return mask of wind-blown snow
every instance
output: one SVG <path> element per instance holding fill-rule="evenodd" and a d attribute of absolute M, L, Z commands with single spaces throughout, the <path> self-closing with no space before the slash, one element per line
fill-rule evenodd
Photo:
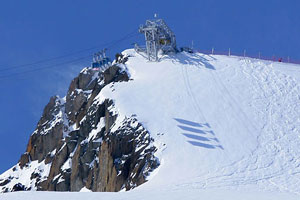
<path fill-rule="evenodd" d="M 94 198 L 125 199 L 197 199 L 202 198 L 213 199 L 300 199 L 300 187 L 300 69 L 299 65 L 272 62 L 240 57 L 181 53 L 171 56 L 164 56 L 160 62 L 149 62 L 142 56 L 131 50 L 126 50 L 124 54 L 131 55 L 125 65 L 133 80 L 111 84 L 105 87 L 97 97 L 94 103 L 103 102 L 105 98 L 113 99 L 115 108 L 110 108 L 122 116 L 135 116 L 150 133 L 158 150 L 155 155 L 160 159 L 160 166 L 148 177 L 149 181 L 130 192 L 122 193 L 93 193 L 83 194 L 73 199 Z M 13 200 L 18 194 L 10 194 L 2 197 Z M 48 193 L 51 197 L 56 198 L 53 193 Z M 99 129 L 102 125 L 98 124 L 95 130 Z M 95 134 L 91 133 L 89 139 L 93 138 Z M 66 194 L 62 194 L 59 198 L 63 199 Z M 31 192 L 24 196 L 31 196 Z"/>

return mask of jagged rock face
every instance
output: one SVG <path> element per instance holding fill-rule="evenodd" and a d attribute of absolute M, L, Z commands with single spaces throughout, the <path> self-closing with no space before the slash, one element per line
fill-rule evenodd
<path fill-rule="evenodd" d="M 36 129 L 30 138 L 29 142 L 27 146 L 26 152 L 24 155 L 28 154 L 31 160 L 35 160 L 42 161 L 48 153 L 52 151 L 59 145 L 60 145 L 58 141 L 61 141 L 63 132 L 63 116 L 62 103 L 60 99 L 56 96 L 50 98 L 50 100 L 45 108 L 42 116 L 38 124 Z"/>
<path fill-rule="evenodd" d="M 145 182 L 148 174 L 159 165 L 154 155 L 156 149 L 152 144 L 152 140 L 148 132 L 138 121 L 134 116 L 121 117 L 115 111 L 114 102 L 109 99 L 101 99 L 100 95 L 102 88 L 113 82 L 129 80 L 129 76 L 122 68 L 127 59 L 122 56 L 117 63 L 103 72 L 96 71 L 92 69 L 84 69 L 71 83 L 66 97 L 62 99 L 57 96 L 52 97 L 45 108 L 42 116 L 29 140 L 26 151 L 21 157 L 18 164 L 0 176 L 0 191 L 4 192 L 24 190 L 74 191 L 78 191 L 85 187 L 93 191 L 119 191 L 123 189 L 129 190 Z M 117 119 L 121 123 L 116 123 Z"/>

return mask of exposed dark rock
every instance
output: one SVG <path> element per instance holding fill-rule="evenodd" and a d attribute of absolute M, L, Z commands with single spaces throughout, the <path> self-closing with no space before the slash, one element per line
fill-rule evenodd
<path fill-rule="evenodd" d="M 112 111 L 114 107 L 114 102 L 108 99 L 98 102 L 96 97 L 106 85 L 113 82 L 128 81 L 129 77 L 124 68 L 128 58 L 120 54 L 115 65 L 100 73 L 91 69 L 84 69 L 71 83 L 65 99 L 61 99 L 57 96 L 52 97 L 46 107 L 36 129 L 29 139 L 26 151 L 20 158 L 19 163 L 21 169 L 32 161 L 37 161 L 49 167 L 49 174 L 45 174 L 43 169 L 35 170 L 31 175 L 30 179 L 36 183 L 35 189 L 39 190 L 58 191 L 78 191 L 84 187 L 94 191 L 119 191 L 124 188 L 129 190 L 145 182 L 147 174 L 157 167 L 158 163 L 153 154 L 157 150 L 151 143 L 150 133 L 139 123 L 135 117 L 125 118 L 120 126 L 116 124 L 116 120 L 119 116 Z M 10 178 L 0 182 L 0 192 L 27 190 L 31 189 L 21 183 L 14 185 L 13 187 L 9 186 Z M 112 131 L 113 126 L 115 131 Z"/>
<path fill-rule="evenodd" d="M 19 165 L 21 169 L 27 164 L 28 164 L 30 160 L 30 156 L 28 152 L 26 152 L 23 154 L 22 155 L 19 161 Z"/>
<path fill-rule="evenodd" d="M 68 158 L 69 152 L 67 146 L 68 145 L 63 145 L 58 151 L 55 156 L 52 162 L 50 170 L 47 181 L 41 185 L 37 185 L 40 186 L 41 190 L 54 190 L 55 192 L 55 188 L 53 184 L 55 182 L 54 178 L 58 175 L 60 174 L 62 165 L 63 165 Z M 45 189 L 46 188 L 48 189 Z"/>
<path fill-rule="evenodd" d="M 71 122 L 76 122 L 76 116 L 81 114 L 82 117 L 85 113 L 80 112 L 85 109 L 85 104 L 87 104 L 89 92 L 84 92 L 86 91 L 93 90 L 96 85 L 98 80 L 97 78 L 93 79 L 93 77 L 97 76 L 98 72 L 93 70 L 84 70 L 83 72 L 79 74 L 79 76 L 72 80 L 66 98 L 66 105 L 65 107 L 67 116 Z"/>
<path fill-rule="evenodd" d="M 3 182 L 0 182 L 0 186 L 3 186 L 7 184 L 11 181 L 10 179 L 6 179 L 4 180 L 0 180 Z"/>
<path fill-rule="evenodd" d="M 40 174 L 38 173 L 34 173 L 36 172 L 32 173 L 30 179 L 33 179 L 40 178 Z"/>
<path fill-rule="evenodd" d="M 111 82 L 115 82 L 128 81 L 129 79 L 128 75 L 125 71 L 121 71 L 123 70 L 119 67 L 120 66 L 114 65 L 113 66 L 104 71 L 104 80 L 105 84 L 107 84 Z"/>
<path fill-rule="evenodd" d="M 20 183 L 16 184 L 15 184 L 12 189 L 12 192 L 19 191 L 25 191 L 26 190 L 25 186 Z"/>
<path fill-rule="evenodd" d="M 54 157 L 55 156 L 50 153 L 48 153 L 45 159 L 45 164 L 48 164 L 52 162 Z"/>
<path fill-rule="evenodd" d="M 27 148 L 26 152 L 30 155 L 31 160 L 36 160 L 41 161 L 45 158 L 48 153 L 52 151 L 59 145 L 62 138 L 63 130 L 63 125 L 62 113 L 62 107 L 60 99 L 56 96 L 52 97 L 44 110 L 41 120 L 39 121 L 36 129 L 30 138 Z"/>
<path fill-rule="evenodd" d="M 62 180 L 65 180 L 57 183 L 56 182 L 55 189 L 57 191 L 70 191 L 70 179 L 71 173 L 69 172 L 64 172 L 66 173 L 62 173 Z"/>
<path fill-rule="evenodd" d="M 117 53 L 115 56 L 115 59 L 117 63 L 124 64 L 128 61 L 128 56 L 126 56 L 121 53 Z"/>

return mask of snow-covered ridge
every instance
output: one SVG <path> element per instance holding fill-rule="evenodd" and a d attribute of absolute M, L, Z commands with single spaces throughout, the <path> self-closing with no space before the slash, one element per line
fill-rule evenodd
<path fill-rule="evenodd" d="M 129 70 L 133 77 L 133 82 L 114 84 L 113 90 L 108 87 L 103 90 L 102 95 L 115 100 L 116 107 L 125 115 L 135 114 L 152 135 L 155 145 L 160 147 L 156 155 L 161 159 L 162 163 L 153 179 L 140 187 L 147 188 L 169 187 L 174 188 L 191 187 L 201 189 L 213 188 L 230 189 L 250 189 L 256 191 L 281 191 L 299 194 L 300 168 L 300 101 L 300 69 L 299 65 L 264 61 L 255 59 L 231 56 L 206 55 L 199 53 L 190 54 L 185 52 L 175 55 L 162 57 L 159 63 L 149 62 L 140 55 L 131 50 L 125 50 L 125 54 L 131 55 L 127 64 Z"/>
<path fill-rule="evenodd" d="M 210 195 L 205 191 L 219 191 L 228 196 L 237 192 L 239 197 L 243 199 L 243 195 L 260 194 L 264 197 L 271 196 L 279 199 L 286 195 L 292 199 L 299 194 L 300 170 L 300 70 L 299 65 L 266 61 L 248 58 L 231 56 L 209 55 L 198 53 L 189 54 L 184 52 L 174 55 L 162 56 L 159 62 L 149 62 L 141 55 L 130 49 L 122 53 L 128 57 L 125 68 L 131 79 L 127 82 L 116 82 L 107 84 L 94 99 L 93 104 L 102 104 L 108 99 L 114 102 L 106 108 L 114 115 L 119 115 L 110 128 L 115 134 L 122 126 L 124 120 L 128 119 L 130 127 L 139 129 L 136 124 L 144 128 L 153 140 L 149 147 L 157 147 L 154 156 L 159 159 L 160 166 L 147 177 L 149 181 L 138 187 L 128 194 L 128 198 L 135 194 L 140 198 L 147 199 L 150 191 L 157 191 L 164 190 L 163 194 L 174 191 L 181 191 L 184 195 L 189 195 L 187 191 L 192 191 L 193 199 L 202 194 L 206 197 Z M 100 129 L 104 122 L 100 120 L 100 126 L 97 122 L 83 143 L 100 139 L 95 137 L 94 131 Z M 123 165 L 127 155 L 114 161 L 119 164 Z M 113 195 L 107 194 L 108 198 L 121 197 Z M 80 124 L 87 119 L 83 118 Z"/>
<path fill-rule="evenodd" d="M 85 67 L 71 83 L 66 97 L 62 98 L 55 96 L 51 98 L 45 109 L 36 129 L 31 136 L 26 151 L 22 156 L 18 164 L 0 176 L 0 192 L 31 190 L 68 191 L 79 191 L 84 188 L 93 191 L 115 191 L 132 189 L 145 182 L 148 175 L 158 164 L 158 160 L 152 155 L 156 150 L 149 133 L 138 121 L 134 116 L 126 116 L 119 113 L 112 100 L 101 95 L 101 90 L 108 84 L 120 81 L 128 81 L 130 76 L 125 65 L 126 56 L 120 55 L 119 59 L 110 68 L 100 71 Z"/>

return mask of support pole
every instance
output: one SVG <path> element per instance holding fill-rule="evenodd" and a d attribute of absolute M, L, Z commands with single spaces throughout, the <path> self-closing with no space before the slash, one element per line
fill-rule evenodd
<path fill-rule="evenodd" d="M 212 47 L 212 56 L 214 53 L 214 47 Z"/>
<path fill-rule="evenodd" d="M 246 56 L 246 50 L 244 50 L 244 54 L 243 54 L 245 58 Z"/>
<path fill-rule="evenodd" d="M 228 57 L 229 56 L 231 56 L 231 51 L 229 47 Z"/>

